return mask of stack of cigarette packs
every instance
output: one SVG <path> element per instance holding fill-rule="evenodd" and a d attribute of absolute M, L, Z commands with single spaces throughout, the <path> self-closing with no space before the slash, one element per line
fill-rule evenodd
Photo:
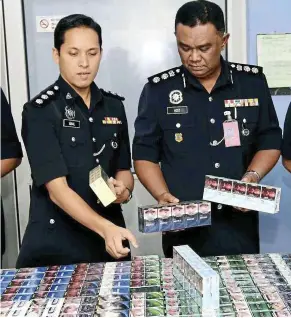
<path fill-rule="evenodd" d="M 213 202 L 259 211 L 273 214 L 278 212 L 279 208 L 281 192 L 280 188 L 273 187 L 252 183 L 248 183 L 236 180 L 207 175 L 205 178 L 205 182 L 203 199 Z"/>
<path fill-rule="evenodd" d="M 219 311 L 219 275 L 201 258 L 187 245 L 174 247 L 173 254 L 173 274 L 182 284 L 184 290 L 189 292 L 190 296 L 193 298 L 203 314 L 215 312 Z"/>
<path fill-rule="evenodd" d="M 181 230 L 194 227 L 211 225 L 211 203 L 204 201 L 185 201 L 177 204 L 159 205 L 152 205 L 140 207 L 138 208 L 139 220 L 139 231 L 143 233 L 164 232 L 164 231 Z"/>
<path fill-rule="evenodd" d="M 18 269 L 6 269 L 0 270 L 0 293 L 1 297 L 0 310 L 0 317 L 21 317 L 25 316 L 48 317 L 160 317 L 164 316 L 187 317 L 291 317 L 291 255 L 270 254 L 258 255 L 246 255 L 214 256 L 201 259 L 188 247 L 175 247 L 173 259 L 160 258 L 154 255 L 134 257 L 131 262 L 100 263 L 80 264 Z M 219 311 L 217 311 L 217 278 L 205 264 L 206 262 L 219 277 Z"/>

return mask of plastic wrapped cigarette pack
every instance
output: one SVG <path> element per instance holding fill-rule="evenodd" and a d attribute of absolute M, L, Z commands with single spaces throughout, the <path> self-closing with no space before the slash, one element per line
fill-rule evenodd
<path fill-rule="evenodd" d="M 173 254 L 173 274 L 178 280 L 182 282 L 183 289 L 189 292 L 202 312 L 215 311 L 219 309 L 219 275 L 201 258 L 187 245 L 174 247 Z"/>
<path fill-rule="evenodd" d="M 232 179 L 218 177 L 210 175 L 206 175 L 205 180 L 203 199 L 213 202 L 259 211 L 273 214 L 278 212 L 279 208 L 281 192 L 280 188 L 253 183 L 248 183 Z"/>
<path fill-rule="evenodd" d="M 139 218 L 139 231 L 143 233 L 164 232 L 166 231 L 179 230 L 195 227 L 211 225 L 211 203 L 204 201 L 184 201 L 177 204 L 159 205 L 152 205 L 140 207 L 138 208 Z"/>

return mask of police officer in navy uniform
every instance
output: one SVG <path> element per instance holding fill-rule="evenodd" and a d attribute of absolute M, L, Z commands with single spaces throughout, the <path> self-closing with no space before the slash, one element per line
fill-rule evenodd
<path fill-rule="evenodd" d="M 183 5 L 176 14 L 175 31 L 179 53 L 183 64 L 150 77 L 141 94 L 137 119 L 135 123 L 135 136 L 133 144 L 133 156 L 136 173 L 143 184 L 159 203 L 173 203 L 186 200 L 202 200 L 206 174 L 258 183 L 275 165 L 280 155 L 281 141 L 281 131 L 265 77 L 260 67 L 227 62 L 220 56 L 230 36 L 225 33 L 223 12 L 219 6 L 209 1 L 192 1 Z M 200 256 L 234 254 L 259 252 L 259 236 L 258 213 L 212 203 L 212 226 L 189 229 L 178 232 L 168 232 L 163 234 L 163 249 L 167 257 L 172 255 L 172 247 L 176 245 L 189 244 Z M 231 137 L 239 136 L 239 138 L 229 138 L 229 134 L 225 134 L 223 128 L 227 119 L 231 126 Z M 226 147 L 231 140 L 232 146 Z"/>
<path fill-rule="evenodd" d="M 19 166 L 22 160 L 22 152 L 21 145 L 18 138 L 10 106 L 2 89 L 1 90 L 1 178 L 5 176 Z M 5 238 L 4 215 L 2 202 L 1 198 L 1 255 L 3 255 L 5 251 Z"/>
<path fill-rule="evenodd" d="M 287 112 L 284 125 L 283 141 L 282 152 L 283 164 L 287 171 L 289 171 L 291 174 L 291 102 L 287 111 Z"/>
<path fill-rule="evenodd" d="M 133 186 L 133 178 L 130 171 L 131 161 L 127 122 L 122 97 L 98 88 L 93 81 L 97 73 L 102 53 L 102 39 L 100 26 L 89 17 L 77 14 L 61 18 L 55 30 L 53 56 L 60 69 L 60 77 L 56 82 L 44 90 L 24 106 L 23 115 L 22 134 L 31 168 L 33 183 L 29 219 L 17 263 L 18 267 L 105 261 L 129 257 L 128 241 L 137 247 L 136 239 L 125 226 L 120 204 L 125 203 L 130 199 Z M 107 174 L 112 177 L 111 181 L 117 197 L 116 202 L 104 208 L 89 186 L 89 172 L 100 164 Z"/>

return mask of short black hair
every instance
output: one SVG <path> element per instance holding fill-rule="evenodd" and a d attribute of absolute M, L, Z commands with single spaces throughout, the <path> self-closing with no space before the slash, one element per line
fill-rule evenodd
<path fill-rule="evenodd" d="M 99 24 L 92 19 L 91 17 L 81 14 L 72 14 L 61 19 L 58 23 L 55 29 L 54 34 L 54 46 L 59 52 L 61 46 L 64 42 L 64 38 L 66 31 L 67 31 L 73 28 L 84 27 L 93 29 L 98 35 L 99 39 L 100 49 L 102 48 L 102 30 Z"/>
<path fill-rule="evenodd" d="M 225 31 L 225 26 L 224 15 L 222 9 L 216 4 L 212 2 L 204 0 L 199 0 L 197 1 L 191 1 L 184 4 L 177 12 L 175 20 L 175 30 L 179 23 L 190 27 L 194 27 L 200 24 L 205 25 L 203 24 L 212 23 L 216 27 L 217 31 L 224 33 Z"/>

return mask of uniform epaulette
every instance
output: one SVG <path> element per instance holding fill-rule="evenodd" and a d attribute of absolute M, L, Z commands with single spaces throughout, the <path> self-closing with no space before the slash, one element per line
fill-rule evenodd
<path fill-rule="evenodd" d="M 148 82 L 156 84 L 162 81 L 164 81 L 174 77 L 177 75 L 181 74 L 182 70 L 181 71 L 181 67 L 176 67 L 154 75 L 150 77 L 148 77 Z"/>
<path fill-rule="evenodd" d="M 119 100 L 123 101 L 126 99 L 122 96 L 121 96 L 116 93 L 109 91 L 105 91 L 104 89 L 100 89 L 103 95 L 119 99 Z"/>
<path fill-rule="evenodd" d="M 56 95 L 59 91 L 59 88 L 55 83 L 51 85 L 44 90 L 31 100 L 31 104 L 36 107 L 43 107 L 47 105 L 51 100 L 55 99 Z"/>
<path fill-rule="evenodd" d="M 259 66 L 255 65 L 244 64 L 238 63 L 228 62 L 228 63 L 231 68 L 236 70 L 240 72 L 241 71 L 252 74 L 262 74 L 263 72 L 263 68 Z"/>

